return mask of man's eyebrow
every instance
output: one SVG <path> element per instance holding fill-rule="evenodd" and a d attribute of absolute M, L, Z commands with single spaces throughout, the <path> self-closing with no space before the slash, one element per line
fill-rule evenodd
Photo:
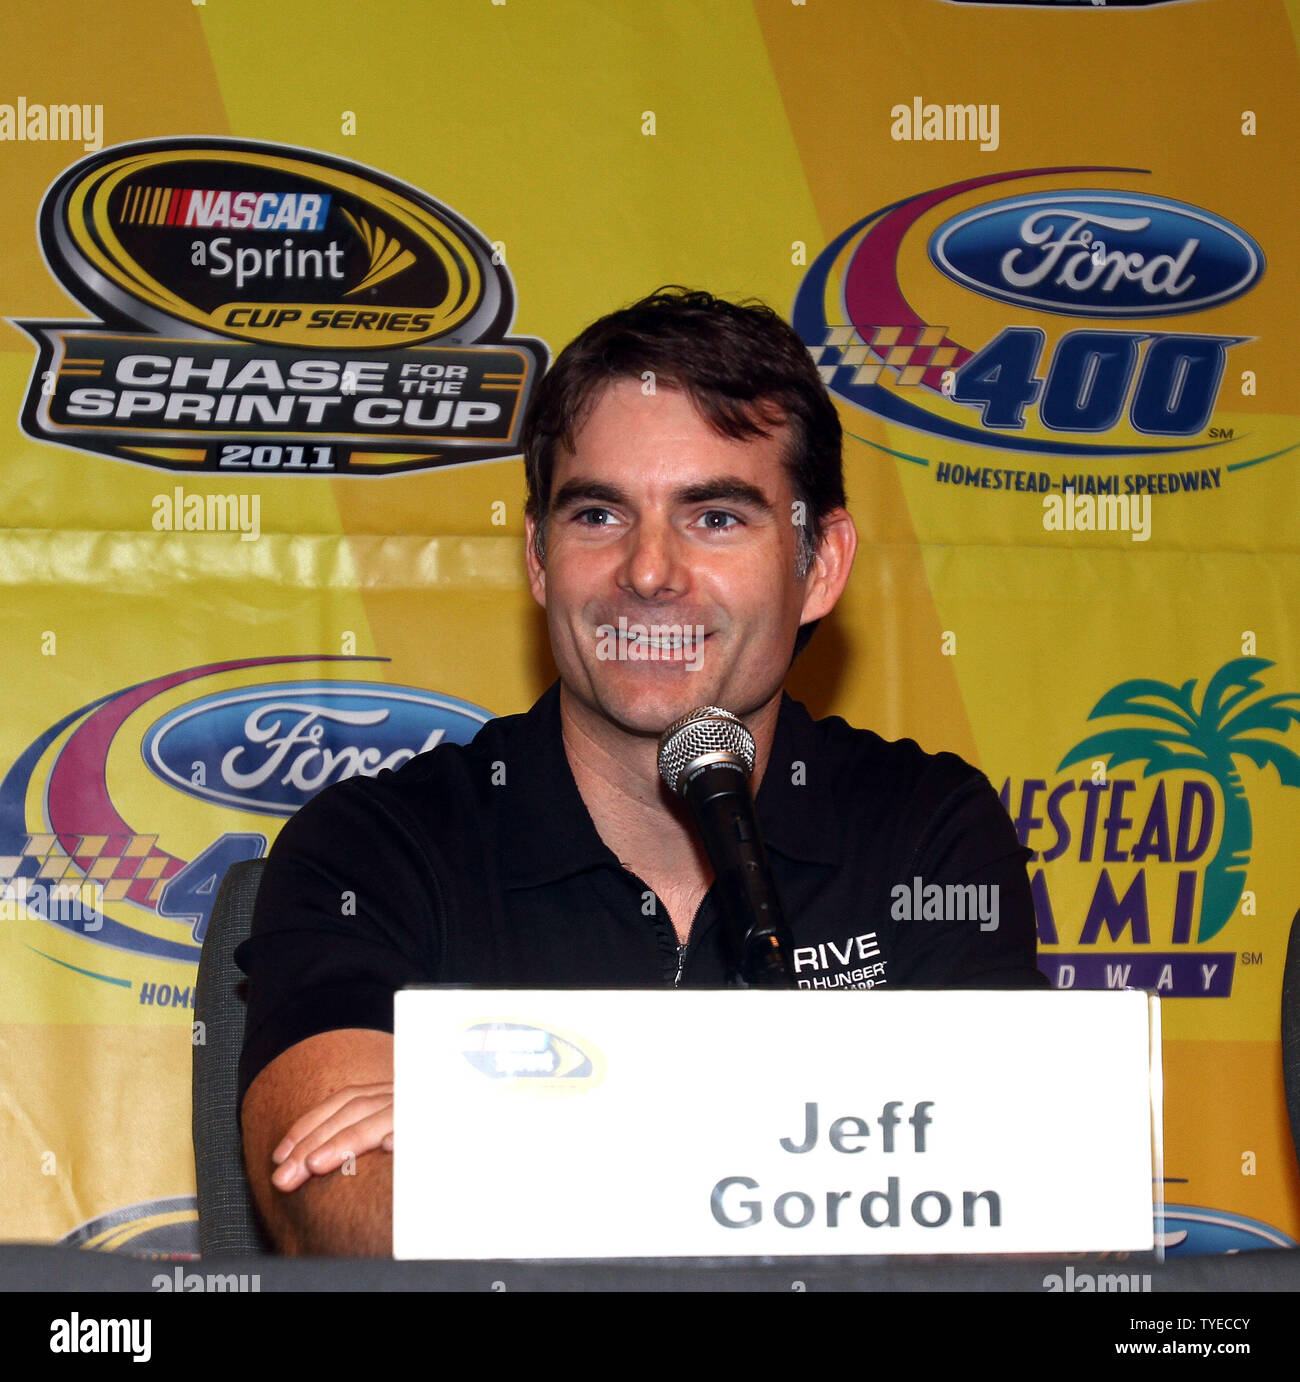
<path fill-rule="evenodd" d="M 767 515 L 773 512 L 772 503 L 760 488 L 736 476 L 720 476 L 686 486 L 674 492 L 675 501 L 682 504 L 721 502 L 746 505 Z"/>
<path fill-rule="evenodd" d="M 620 505 L 626 503 L 626 496 L 622 490 L 608 483 L 589 478 L 578 477 L 565 482 L 553 496 L 552 507 L 556 510 L 562 510 L 582 501 L 613 505 Z"/>
<path fill-rule="evenodd" d="M 764 514 L 773 513 L 773 505 L 761 488 L 737 476 L 726 475 L 705 479 L 676 489 L 672 494 L 673 503 L 684 505 L 707 503 L 723 503 L 742 504 Z M 552 499 L 552 508 L 559 513 L 581 502 L 619 506 L 629 503 L 627 494 L 619 487 L 592 477 L 573 477 L 560 486 Z"/>

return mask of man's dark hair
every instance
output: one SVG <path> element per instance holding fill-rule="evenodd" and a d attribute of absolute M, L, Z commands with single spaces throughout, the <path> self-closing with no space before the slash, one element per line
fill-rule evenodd
<path fill-rule="evenodd" d="M 570 448 L 604 388 L 616 380 L 632 378 L 686 393 L 703 418 L 719 433 L 738 441 L 766 435 L 787 421 L 792 429 L 785 459 L 795 499 L 803 503 L 798 574 L 807 574 L 820 543 L 822 518 L 845 503 L 842 464 L 842 428 L 835 409 L 806 348 L 792 327 L 768 306 L 756 301 L 734 303 L 678 286 L 666 286 L 635 303 L 597 320 L 565 347 L 543 379 L 529 407 L 523 430 L 528 493 L 527 513 L 536 520 L 536 551 L 543 560 L 556 447 Z"/>

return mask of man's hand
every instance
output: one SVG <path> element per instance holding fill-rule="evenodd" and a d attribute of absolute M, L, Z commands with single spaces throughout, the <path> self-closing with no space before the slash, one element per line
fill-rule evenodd
<path fill-rule="evenodd" d="M 278 1166 L 270 1181 L 281 1192 L 292 1192 L 314 1175 L 326 1175 L 336 1170 L 348 1160 L 374 1150 L 393 1151 L 393 1085 L 389 1083 L 344 1087 L 294 1121 L 270 1158 Z"/>

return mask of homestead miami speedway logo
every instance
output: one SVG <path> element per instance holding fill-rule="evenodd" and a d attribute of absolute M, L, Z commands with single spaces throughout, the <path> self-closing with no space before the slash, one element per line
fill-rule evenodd
<path fill-rule="evenodd" d="M 252 141 L 198 138 L 122 144 L 74 164 L 50 187 L 39 211 L 39 240 L 48 265 L 65 288 L 101 321 L 17 321 L 36 342 L 39 354 L 22 411 L 22 429 L 36 439 L 180 472 L 380 475 L 517 454 L 523 410 L 548 357 L 542 341 L 508 334 L 514 314 L 514 288 L 502 257 L 476 228 L 429 196 L 378 172 L 321 153 Z"/>
<path fill-rule="evenodd" d="M 1249 397 L 1254 376 L 1238 368 L 1233 352 L 1253 339 L 1237 308 L 1265 272 L 1264 252 L 1248 233 L 1217 213 L 1148 191 L 1142 169 L 1058 166 L 978 177 L 921 193 L 876 210 L 839 234 L 812 263 L 796 296 L 792 319 L 832 393 L 846 404 L 918 434 L 916 443 L 887 454 L 930 469 L 936 481 L 981 489 L 1119 496 L 1214 491 L 1234 472 L 1284 454 L 1235 425 L 1215 425 L 1221 394 L 1229 378 Z M 990 309 L 1005 314 L 1006 326 L 988 331 Z M 958 463 L 947 458 L 954 443 L 970 448 Z"/>
<path fill-rule="evenodd" d="M 1002 783 L 1001 799 L 1031 857 L 1028 864 L 1038 926 L 1039 966 L 1059 989 L 1140 988 L 1167 997 L 1230 997 L 1237 963 L 1259 963 L 1258 951 L 1229 948 L 1248 940 L 1256 897 L 1246 886 L 1254 840 L 1251 799 L 1267 769 L 1283 787 L 1300 788 L 1300 754 L 1282 741 L 1300 722 L 1300 692 L 1266 692 L 1264 676 L 1274 663 L 1251 655 L 1230 660 L 1201 682 L 1194 678 L 1177 685 L 1147 677 L 1123 681 L 1100 696 L 1089 716 L 1101 726 L 1068 748 L 1052 774 Z"/>
<path fill-rule="evenodd" d="M 28 923 L 22 934 L 30 950 L 89 978 L 115 984 L 149 1005 L 164 986 L 157 971 L 143 981 L 149 961 L 197 962 L 219 882 L 232 863 L 263 856 L 273 829 L 319 790 L 345 778 L 393 769 L 443 742 L 466 743 L 491 716 L 481 708 L 431 691 L 377 682 L 299 675 L 343 664 L 350 672 L 384 658 L 301 656 L 231 660 L 176 671 L 103 696 L 62 717 L 29 744 L 0 781 L 0 920 Z M 51 928 L 102 949 L 95 953 L 60 946 L 64 959 L 46 953 Z M 169 969 L 164 978 L 171 1006 L 192 1006 L 190 989 Z M 138 804 L 133 814 L 119 802 L 123 796 Z M 80 904 L 87 893 L 97 900 L 92 910 Z M 62 895 L 72 895 L 80 905 L 64 906 Z"/>

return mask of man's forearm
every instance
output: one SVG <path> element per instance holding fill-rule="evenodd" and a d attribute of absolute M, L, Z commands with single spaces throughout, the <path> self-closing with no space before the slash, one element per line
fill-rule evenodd
<path fill-rule="evenodd" d="M 295 1190 L 286 1193 L 272 1187 L 267 1226 L 279 1250 L 291 1255 L 316 1256 L 392 1256 L 392 1154 L 376 1150 L 356 1158 L 351 1175 L 348 1164 L 324 1176 L 314 1175 Z"/>

